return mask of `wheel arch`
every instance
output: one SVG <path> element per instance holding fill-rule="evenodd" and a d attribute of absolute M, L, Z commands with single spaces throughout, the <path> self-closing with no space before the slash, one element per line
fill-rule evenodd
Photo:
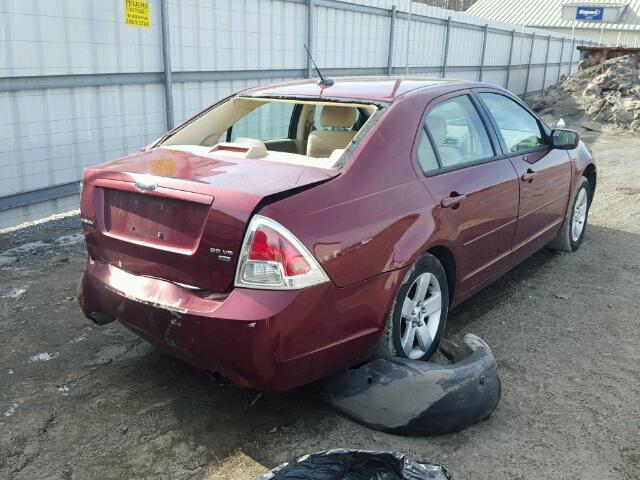
<path fill-rule="evenodd" d="M 593 163 L 589 163 L 583 170 L 583 176 L 586 177 L 589 183 L 589 187 L 590 191 L 589 199 L 590 203 L 593 199 L 595 192 L 597 180 L 597 174 L 595 165 Z"/>
<path fill-rule="evenodd" d="M 449 304 L 451 304 L 455 293 L 457 269 L 455 258 L 451 250 L 447 247 L 443 245 L 436 245 L 430 247 L 425 253 L 430 254 L 437 258 L 444 268 L 447 278 L 447 282 L 449 293 Z"/>

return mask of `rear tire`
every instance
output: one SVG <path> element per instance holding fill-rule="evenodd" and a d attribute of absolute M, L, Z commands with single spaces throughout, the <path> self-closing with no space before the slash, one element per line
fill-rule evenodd
<path fill-rule="evenodd" d="M 400 357 L 426 361 L 436 352 L 444 331 L 448 314 L 449 298 L 447 277 L 444 269 L 436 257 L 427 253 L 419 258 L 407 273 L 397 293 L 374 353 L 375 358 L 383 358 Z"/>
<path fill-rule="evenodd" d="M 554 240 L 547 245 L 548 248 L 559 251 L 572 252 L 577 250 L 582 242 L 585 233 L 591 200 L 590 195 L 590 186 L 588 180 L 582 176 L 567 212 L 564 223 L 561 229 Z"/>

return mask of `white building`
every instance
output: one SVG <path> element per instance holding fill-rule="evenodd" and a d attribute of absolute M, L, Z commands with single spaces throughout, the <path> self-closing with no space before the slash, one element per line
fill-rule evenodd
<path fill-rule="evenodd" d="M 585 0 L 581 1 L 567 0 L 478 0 L 466 13 L 499 21 L 536 28 L 542 28 L 569 36 L 573 35 L 594 40 L 608 45 L 640 47 L 640 0 L 601 0 Z"/>

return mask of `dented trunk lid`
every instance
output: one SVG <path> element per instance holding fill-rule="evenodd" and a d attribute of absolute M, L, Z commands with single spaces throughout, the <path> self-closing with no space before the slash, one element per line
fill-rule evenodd
<path fill-rule="evenodd" d="M 89 168 L 85 172 L 81 202 L 81 210 L 88 252 L 92 259 L 112 264 L 131 273 L 165 279 L 189 287 L 216 292 L 227 292 L 233 284 L 239 251 L 250 216 L 263 199 L 325 181 L 340 173 L 336 171 L 256 159 L 235 158 L 220 151 L 205 155 L 173 149 L 157 148 Z"/>

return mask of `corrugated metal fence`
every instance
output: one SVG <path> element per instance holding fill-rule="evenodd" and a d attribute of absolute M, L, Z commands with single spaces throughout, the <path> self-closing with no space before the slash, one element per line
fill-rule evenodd
<path fill-rule="evenodd" d="M 317 63 L 329 76 L 407 74 L 484 80 L 502 85 L 519 94 L 535 92 L 558 81 L 560 75 L 572 72 L 579 57 L 575 46 L 589 43 L 547 32 L 508 25 L 403 0 L 209 0 L 149 0 L 150 27 L 142 28 L 125 24 L 125 0 L 112 1 L 106 9 L 104 0 L 60 0 L 55 2 L 0 0 L 0 219 L 0 228 L 76 207 L 78 183 L 84 167 L 133 151 L 153 140 L 175 122 L 179 122 L 226 95 L 252 85 L 314 76 L 302 45 L 308 44 Z"/>

